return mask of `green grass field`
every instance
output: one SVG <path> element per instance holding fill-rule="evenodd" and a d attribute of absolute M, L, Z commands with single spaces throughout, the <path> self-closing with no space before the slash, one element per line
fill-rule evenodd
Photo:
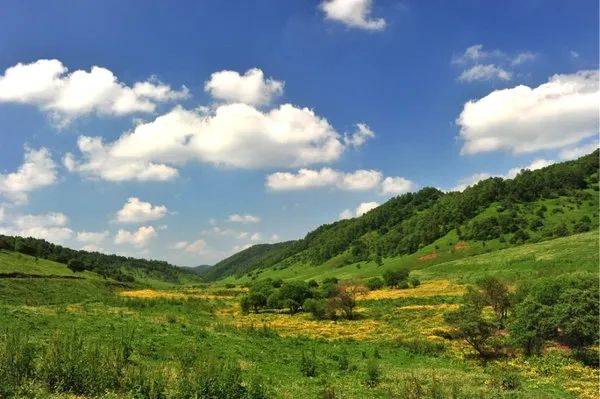
<path fill-rule="evenodd" d="M 238 310 L 240 288 L 224 288 L 223 283 L 239 280 L 228 279 L 215 285 L 170 287 L 148 286 L 125 287 L 90 272 L 73 273 L 64 265 L 10 252 L 0 252 L 0 323 L 5 337 L 20 331 L 33 349 L 35 370 L 43 370 L 57 358 L 48 357 L 57 336 L 72 341 L 83 340 L 76 349 L 84 359 L 98 347 L 101 352 L 126 340 L 130 355 L 123 369 L 123 382 L 106 392 L 82 393 L 48 384 L 48 378 L 33 377 L 24 382 L 16 397 L 60 398 L 65 397 L 144 398 L 186 397 L 178 383 L 194 363 L 233 361 L 237 365 L 242 386 L 255 387 L 255 397 L 293 398 L 578 398 L 593 398 L 597 392 L 599 372 L 574 360 L 565 348 L 549 346 L 543 355 L 524 360 L 519 354 L 482 363 L 462 342 L 441 338 L 436 331 L 445 329 L 442 313 L 457 306 L 466 285 L 485 275 L 497 275 L 512 283 L 544 276 L 583 271 L 598 272 L 598 232 L 582 234 L 481 254 L 443 262 L 438 259 L 419 261 L 417 256 L 386 260 L 383 268 L 373 264 L 309 267 L 298 265 L 280 270 L 266 270 L 262 276 L 308 279 L 334 276 L 357 279 L 381 274 L 382 269 L 409 265 L 422 280 L 421 286 L 412 289 L 371 291 L 359 300 L 359 320 L 318 321 L 305 314 L 291 315 L 277 311 L 245 315 Z M 369 371 L 375 363 L 380 374 L 377 386 L 369 386 Z M 315 376 L 307 377 L 301 372 L 303 355 L 313 367 Z M 92 371 L 100 380 L 112 367 L 99 361 L 100 366 Z M 505 389 L 507 377 L 520 381 L 516 389 Z M 145 369 L 143 380 L 129 377 Z M 9 273 L 21 273 L 28 276 L 9 277 Z"/>

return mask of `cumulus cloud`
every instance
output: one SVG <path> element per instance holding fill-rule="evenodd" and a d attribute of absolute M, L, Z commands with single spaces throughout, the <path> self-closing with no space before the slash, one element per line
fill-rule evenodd
<path fill-rule="evenodd" d="M 416 187 L 415 183 L 409 180 L 402 177 L 388 177 L 383 180 L 381 187 L 381 193 L 385 195 L 388 194 L 397 195 L 407 193 L 414 190 Z"/>
<path fill-rule="evenodd" d="M 464 155 L 501 150 L 507 150 L 517 153 L 535 152 L 539 150 L 561 148 L 576 144 L 584 138 L 597 135 L 599 130 L 598 107 L 600 100 L 600 93 L 598 89 L 598 71 L 582 71 L 572 74 L 554 76 L 548 82 L 533 88 L 523 85 L 512 88 L 494 91 L 479 100 L 471 100 L 465 104 L 457 122 L 460 127 L 460 136 L 465 142 L 461 151 Z"/>
<path fill-rule="evenodd" d="M 208 248 L 206 241 L 202 239 L 197 240 L 192 242 L 184 241 L 179 241 L 172 245 L 172 249 L 178 250 L 182 250 L 188 253 L 193 254 L 200 254 L 205 252 Z"/>
<path fill-rule="evenodd" d="M 344 137 L 344 142 L 347 146 L 358 147 L 362 146 L 368 139 L 375 137 L 375 133 L 369 128 L 369 126 L 363 123 L 358 123 L 354 132 L 350 134 L 346 134 Z"/>
<path fill-rule="evenodd" d="M 117 222 L 122 223 L 142 223 L 157 220 L 163 218 L 167 213 L 167 208 L 163 205 L 152 205 L 151 203 L 142 201 L 135 197 L 130 197 L 120 210 L 117 212 L 116 217 Z"/>
<path fill-rule="evenodd" d="M 361 216 L 371 210 L 379 206 L 379 203 L 375 202 L 364 202 L 360 203 L 354 211 L 347 209 L 341 212 L 339 216 L 340 219 L 347 219 Z"/>
<path fill-rule="evenodd" d="M 122 229 L 118 230 L 114 240 L 115 244 L 129 244 L 134 246 L 140 248 L 147 246 L 149 242 L 157 236 L 157 232 L 154 227 L 150 226 L 142 226 L 137 229 L 138 230 L 130 231 Z"/>
<path fill-rule="evenodd" d="M 540 159 L 536 159 L 529 164 L 529 165 L 512 168 L 504 174 L 493 174 L 485 172 L 476 173 L 470 176 L 460 179 L 457 185 L 450 189 L 449 191 L 463 191 L 467 188 L 481 181 L 491 177 L 500 177 L 506 179 L 513 179 L 523 170 L 529 170 L 531 171 L 541 169 L 554 163 L 552 160 Z"/>
<path fill-rule="evenodd" d="M 85 231 L 79 231 L 76 236 L 76 240 L 82 243 L 87 244 L 98 244 L 104 241 L 108 237 L 109 233 L 108 231 L 95 232 Z"/>
<path fill-rule="evenodd" d="M 382 179 L 381 172 L 373 170 L 359 170 L 349 173 L 345 173 L 326 167 L 319 170 L 301 169 L 296 173 L 282 172 L 277 172 L 267 176 L 266 185 L 270 189 L 278 191 L 293 190 L 299 190 L 330 186 L 345 190 L 365 190 L 372 189 L 378 186 Z"/>
<path fill-rule="evenodd" d="M 39 238 L 54 242 L 63 242 L 72 237 L 73 232 L 68 226 L 68 220 L 67 216 L 59 212 L 51 212 L 43 214 L 28 214 L 6 215 L 0 222 L 0 234 Z"/>
<path fill-rule="evenodd" d="M 362 29 L 366 30 L 377 31 L 383 30 L 386 26 L 386 21 L 382 18 L 375 18 L 371 17 L 373 0 L 326 0 L 320 3 L 320 8 L 325 14 L 326 19 L 339 22 L 349 27 Z"/>
<path fill-rule="evenodd" d="M 353 191 L 364 191 L 368 190 L 379 189 L 381 194 L 385 195 L 390 194 L 401 194 L 409 191 L 415 187 L 414 183 L 409 180 L 402 177 L 389 177 L 383 178 L 383 174 L 379 171 L 373 170 L 357 170 L 353 172 L 343 172 L 325 167 L 319 170 L 305 169 L 300 169 L 297 173 L 283 172 L 277 172 L 267 176 L 265 184 L 269 189 L 276 191 L 284 191 L 301 190 L 324 187 L 334 187 L 342 190 Z"/>
<path fill-rule="evenodd" d="M 489 51 L 484 49 L 482 44 L 476 44 L 467 48 L 463 53 L 458 56 L 453 57 L 452 63 L 457 64 L 474 63 L 478 63 L 490 59 L 500 59 L 506 57 L 505 53 L 499 50 L 493 50 Z"/>
<path fill-rule="evenodd" d="M 109 181 L 117 182 L 130 180 L 145 181 L 165 181 L 175 179 L 178 175 L 178 170 L 170 166 L 160 163 L 153 162 L 145 159 L 139 159 L 124 157 L 117 157 L 110 153 L 110 148 L 102 142 L 101 137 L 94 137 L 80 136 L 78 139 L 78 148 L 82 155 L 81 160 L 77 160 L 73 154 L 67 153 L 63 159 L 63 163 L 68 171 L 79 173 L 87 177 L 94 178 L 100 178 Z"/>
<path fill-rule="evenodd" d="M 484 81 L 497 79 L 506 81 L 511 79 L 511 73 L 493 64 L 477 64 L 466 70 L 462 72 L 458 79 L 463 82 Z"/>
<path fill-rule="evenodd" d="M 58 59 L 42 59 L 28 64 L 20 63 L 8 68 L 0 78 L 0 102 L 29 104 L 37 106 L 42 110 L 49 113 L 60 125 L 64 125 L 74 118 L 84 115 L 94 113 L 106 115 L 124 115 L 139 112 L 153 112 L 159 102 L 169 101 L 188 97 L 188 90 L 184 87 L 177 92 L 154 78 L 136 83 L 131 87 L 124 84 L 108 69 L 94 65 L 89 71 L 79 70 L 70 72 Z"/>
<path fill-rule="evenodd" d="M 50 153 L 47 149 L 43 147 L 37 150 L 26 148 L 25 150 L 24 161 L 17 171 L 6 174 L 0 174 L 0 194 L 12 201 L 20 203 L 27 201 L 28 193 L 43 187 L 49 186 L 55 182 L 57 177 L 56 169 L 56 165 L 52 159 Z"/>
<path fill-rule="evenodd" d="M 113 143 L 104 144 L 100 138 L 81 137 L 78 142 L 82 160 L 69 153 L 63 161 L 69 170 L 80 172 L 86 175 L 115 181 L 128 180 L 167 180 L 178 175 L 175 167 L 189 161 L 199 161 L 234 168 L 294 167 L 337 160 L 345 148 L 339 135 L 325 119 L 318 116 L 309 108 L 299 108 L 287 103 L 264 113 L 248 104 L 235 103 L 217 106 L 214 110 L 188 110 L 178 107 L 151 122 L 138 124 L 132 131 L 125 133 Z"/>
<path fill-rule="evenodd" d="M 260 217 L 249 214 L 242 215 L 240 214 L 232 214 L 228 216 L 228 221 L 236 223 L 256 223 L 260 222 Z"/>
<path fill-rule="evenodd" d="M 253 68 L 248 70 L 242 75 L 235 71 L 226 70 L 213 73 L 208 81 L 205 82 L 204 89 L 215 99 L 233 103 L 238 102 L 257 106 L 264 105 L 272 101 L 273 98 L 282 94 L 284 86 L 284 82 L 276 80 L 272 78 L 265 78 L 263 71 L 257 68 Z"/>

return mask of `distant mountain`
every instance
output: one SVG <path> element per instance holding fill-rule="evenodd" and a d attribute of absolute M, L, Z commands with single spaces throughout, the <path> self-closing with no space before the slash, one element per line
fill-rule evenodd
<path fill-rule="evenodd" d="M 197 274 L 203 273 L 204 272 L 213 266 L 211 265 L 200 265 L 196 266 L 192 266 L 188 267 L 185 268 Z"/>
<path fill-rule="evenodd" d="M 481 181 L 461 192 L 444 192 L 430 187 L 396 197 L 360 217 L 322 225 L 300 240 L 281 243 L 256 245 L 226 258 L 200 274 L 207 280 L 215 280 L 232 275 L 242 275 L 257 269 L 273 267 L 286 267 L 293 264 L 320 265 L 335 258 L 345 264 L 411 254 L 452 232 L 461 240 L 499 240 L 509 245 L 513 245 L 581 232 L 598 226 L 598 173 L 599 153 L 597 149 L 593 153 L 575 160 L 559 163 L 534 171 L 523 170 L 513 180 L 494 177 Z M 549 209 L 545 202 L 557 198 L 565 198 L 560 204 Z"/>

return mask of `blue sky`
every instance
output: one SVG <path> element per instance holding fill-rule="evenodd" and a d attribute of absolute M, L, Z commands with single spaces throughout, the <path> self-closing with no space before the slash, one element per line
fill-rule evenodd
<path fill-rule="evenodd" d="M 0 15 L 0 232 L 33 235 L 74 247 L 163 259 L 182 265 L 210 264 L 250 244 L 299 238 L 315 226 L 358 214 L 399 194 L 426 186 L 457 190 L 490 175 L 513 177 L 523 167 L 534 168 L 581 155 L 598 147 L 598 1 L 534 1 L 520 2 L 358 0 L 212 2 L 105 1 L 101 2 L 5 2 Z"/>

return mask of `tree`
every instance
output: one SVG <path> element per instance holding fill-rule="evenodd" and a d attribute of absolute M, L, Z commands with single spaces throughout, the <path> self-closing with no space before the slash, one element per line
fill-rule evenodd
<path fill-rule="evenodd" d="M 86 268 L 85 264 L 80 260 L 78 259 L 70 259 L 67 264 L 67 267 L 74 272 L 81 272 L 85 270 Z"/>
<path fill-rule="evenodd" d="M 290 281 L 283 283 L 280 289 L 281 296 L 285 306 L 289 308 L 291 314 L 293 314 L 298 312 L 306 299 L 311 297 L 312 293 L 306 282 L 302 281 Z"/>
<path fill-rule="evenodd" d="M 482 308 L 476 304 L 472 303 L 463 303 L 457 310 L 448 312 L 444 315 L 444 319 L 454 330 L 456 337 L 463 339 L 482 357 L 487 357 L 497 352 L 490 342 L 496 330 L 496 326 L 484 318 L 482 314 Z"/>
<path fill-rule="evenodd" d="M 550 307 L 541 304 L 531 297 L 526 297 L 523 301 L 516 306 L 509 327 L 510 335 L 512 342 L 519 346 L 527 356 L 532 355 L 539 354 L 546 339 L 551 336 L 553 329 L 551 320 L 552 316 L 552 311 Z"/>
<path fill-rule="evenodd" d="M 477 283 L 486 305 L 491 306 L 494 311 L 497 320 L 502 328 L 511 306 L 511 297 L 507 286 L 494 277 L 485 277 Z"/>
<path fill-rule="evenodd" d="M 356 298 L 361 294 L 363 294 L 367 291 L 365 287 L 361 285 L 346 283 L 348 284 L 341 284 L 339 290 L 337 297 L 336 296 L 340 309 L 346 318 L 351 320 L 355 317 L 354 310 L 356 306 Z"/>
<path fill-rule="evenodd" d="M 598 285 L 586 288 L 573 288 L 564 290 L 559 297 L 558 304 L 554 310 L 554 315 L 553 319 L 556 325 L 559 340 L 576 349 L 582 349 L 587 346 L 597 343 L 599 338 L 598 331 L 600 320 L 598 311 L 599 307 L 599 298 Z"/>
<path fill-rule="evenodd" d="M 377 277 L 373 277 L 366 281 L 366 285 L 369 290 L 375 290 L 380 289 L 384 286 L 384 282 L 381 278 Z"/>
<path fill-rule="evenodd" d="M 409 269 L 400 269 L 394 271 L 388 270 L 384 272 L 383 277 L 386 286 L 391 287 L 398 287 L 402 281 L 404 281 L 408 278 L 409 274 Z"/>

